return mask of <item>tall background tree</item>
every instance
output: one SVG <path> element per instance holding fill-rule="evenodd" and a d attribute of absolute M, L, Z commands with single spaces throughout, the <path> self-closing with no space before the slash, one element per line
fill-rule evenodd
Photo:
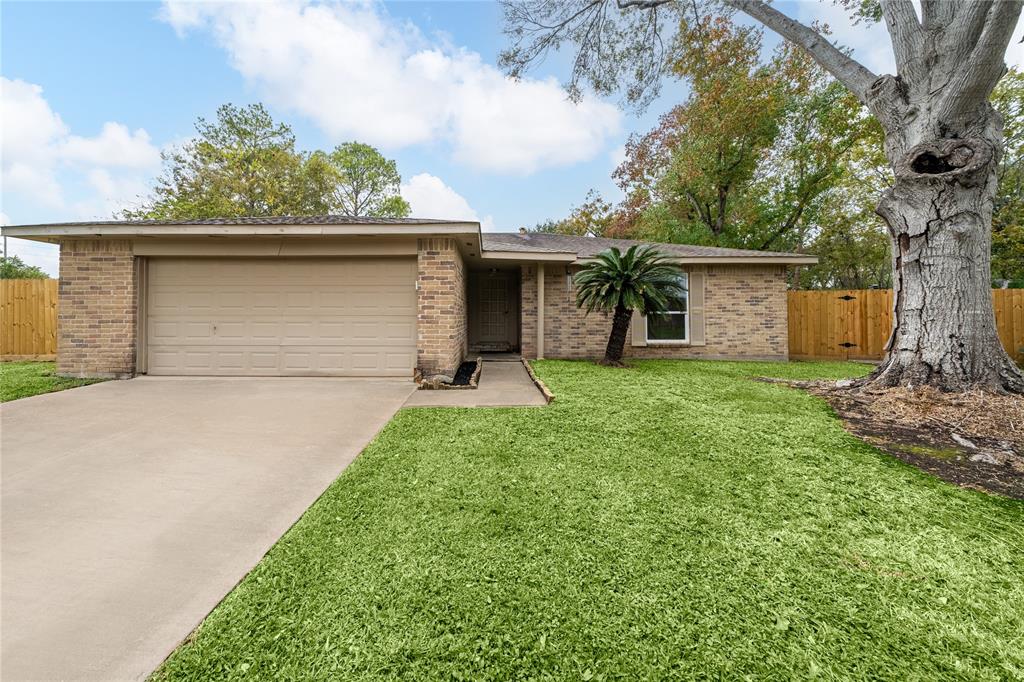
<path fill-rule="evenodd" d="M 725 17 L 704 16 L 682 22 L 672 75 L 690 82 L 688 99 L 663 116 L 658 127 L 646 135 L 633 137 L 626 146 L 626 159 L 614 175 L 626 197 L 617 231 L 641 238 L 742 248 L 789 250 L 799 248 L 821 219 L 828 190 L 842 179 L 851 149 L 868 133 L 870 120 L 859 113 L 859 104 L 805 54 L 783 43 L 766 63 L 761 63 L 762 32 L 754 28 L 738 26 Z"/>
<path fill-rule="evenodd" d="M 226 104 L 218 109 L 215 120 L 197 119 L 196 136 L 176 149 L 163 153 L 164 171 L 157 180 L 151 195 L 137 207 L 123 211 L 121 217 L 128 219 L 192 220 L 224 217 L 343 214 L 356 216 L 403 217 L 409 214 L 409 206 L 399 195 L 400 178 L 395 162 L 386 159 L 373 147 L 356 143 L 341 145 L 330 153 L 319 151 L 308 153 L 296 150 L 294 134 L 288 125 L 275 122 L 261 103 L 242 107 Z"/>
<path fill-rule="evenodd" d="M 332 171 L 333 188 L 329 195 L 331 212 L 356 216 L 370 216 L 399 218 L 409 215 L 410 206 L 400 195 L 401 179 L 395 161 L 387 159 L 373 146 L 355 142 L 350 142 L 337 146 L 331 153 L 320 156 Z"/>
<path fill-rule="evenodd" d="M 993 253 L 992 268 L 994 277 L 1019 287 L 1024 287 L 1024 73 L 1017 69 L 1011 69 L 998 85 L 992 97 L 993 104 L 1003 118 L 1005 150 L 998 171 L 998 184 L 993 217 Z"/>
<path fill-rule="evenodd" d="M 512 76 L 520 75 L 550 51 L 570 44 L 576 51 L 568 89 L 575 96 L 584 82 L 599 93 L 624 92 L 627 101 L 640 105 L 648 103 L 686 43 L 686 21 L 699 22 L 704 15 L 739 10 L 775 32 L 815 61 L 868 109 L 882 130 L 884 151 L 894 183 L 882 193 L 876 210 L 886 223 L 892 252 L 892 283 L 895 294 L 894 327 L 886 359 L 866 383 L 875 387 L 931 385 L 946 390 L 980 389 L 1024 393 L 1024 376 L 998 342 L 990 292 L 993 215 L 1004 148 L 1002 117 L 988 100 L 1006 69 L 1003 58 L 1022 9 L 1022 0 L 922 1 L 920 17 L 912 0 L 843 0 L 858 21 L 884 21 L 890 36 L 897 74 L 878 76 L 828 39 L 820 29 L 800 23 L 763 0 L 535 0 L 517 2 L 505 1 L 505 29 L 511 43 L 500 59 Z"/>

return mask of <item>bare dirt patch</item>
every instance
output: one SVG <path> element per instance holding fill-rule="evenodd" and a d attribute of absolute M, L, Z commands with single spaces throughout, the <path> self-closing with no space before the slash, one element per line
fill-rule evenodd
<path fill-rule="evenodd" d="M 880 391 L 851 388 L 843 382 L 808 381 L 772 381 L 802 388 L 825 399 L 833 408 L 851 433 L 891 455 L 956 485 L 1024 500 L 1024 398 L 976 392 L 960 394 L 944 393 L 930 388 L 915 390 L 897 388 Z"/>

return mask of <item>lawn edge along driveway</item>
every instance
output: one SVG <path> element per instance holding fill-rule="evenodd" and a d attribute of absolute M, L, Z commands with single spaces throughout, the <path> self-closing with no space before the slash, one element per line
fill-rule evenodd
<path fill-rule="evenodd" d="M 582 362 L 540 361 L 534 366 L 558 398 L 544 409 L 404 409 L 154 676 L 158 679 L 654 679 L 694 677 L 1000 679 L 1023 677 L 1024 577 L 1022 503 L 959 489 L 905 465 L 847 434 L 826 403 L 797 389 L 749 380 L 762 375 L 795 379 L 834 378 L 865 373 L 867 366 L 841 363 L 752 363 L 645 361 L 623 371 Z"/>

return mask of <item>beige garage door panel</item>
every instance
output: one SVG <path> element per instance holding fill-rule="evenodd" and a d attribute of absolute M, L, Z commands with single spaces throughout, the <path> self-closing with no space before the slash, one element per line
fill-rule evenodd
<path fill-rule="evenodd" d="M 415 259 L 189 259 L 155 258 L 149 261 L 147 316 L 148 373 L 166 375 L 299 375 L 410 376 L 415 362 L 416 325 Z"/>

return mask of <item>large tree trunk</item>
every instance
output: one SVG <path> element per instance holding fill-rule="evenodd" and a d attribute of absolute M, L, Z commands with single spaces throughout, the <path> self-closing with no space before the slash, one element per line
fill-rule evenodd
<path fill-rule="evenodd" d="M 1024 376 L 1003 349 L 996 333 L 991 294 L 990 244 L 992 211 L 996 190 L 996 168 L 1003 151 L 1002 121 L 987 100 L 1006 69 L 1002 59 L 1024 4 L 1019 0 L 925 0 L 916 6 L 909 0 L 882 0 L 881 9 L 892 43 L 898 74 L 878 77 L 811 28 L 791 19 L 763 0 L 722 0 L 767 25 L 804 50 L 866 104 L 885 130 L 885 150 L 895 174 L 895 184 L 883 197 L 877 210 L 888 224 L 893 246 L 894 327 L 884 364 L 860 385 L 917 387 L 927 385 L 950 391 L 977 389 L 1024 394 Z"/>
<path fill-rule="evenodd" d="M 996 332 L 990 281 L 991 221 L 995 193 L 999 138 L 941 139 L 918 144 L 892 163 L 896 173 L 896 185 L 883 196 L 877 210 L 889 226 L 893 249 L 894 327 L 888 346 L 888 357 L 869 381 L 876 386 L 932 386 L 945 390 L 980 389 L 1024 392 L 1024 380 L 1001 345 Z"/>
<path fill-rule="evenodd" d="M 602 364 L 613 365 L 620 365 L 622 358 L 629 326 L 632 315 L 632 311 L 619 304 L 615 309 L 613 316 L 613 320 L 608 342 Z"/>
<path fill-rule="evenodd" d="M 1024 393 L 1024 376 L 1003 348 L 997 334 L 992 300 L 990 259 L 992 214 L 997 185 L 996 169 L 1002 153 L 1001 117 L 985 102 L 957 131 L 937 121 L 918 120 L 887 132 L 886 151 L 894 171 L 895 185 L 882 196 L 877 211 L 890 228 L 893 258 L 894 324 L 885 361 L 863 384 L 875 387 L 932 386 L 947 391 L 978 389 L 999 392 Z M 935 131 L 943 131 L 946 135 L 930 139 Z M 888 77 L 875 85 L 884 89 Z"/>

